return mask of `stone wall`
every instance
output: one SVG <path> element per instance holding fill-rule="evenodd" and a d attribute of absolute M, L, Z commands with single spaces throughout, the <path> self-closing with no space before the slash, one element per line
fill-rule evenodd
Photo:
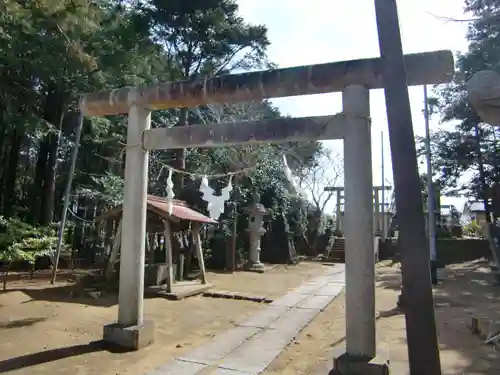
<path fill-rule="evenodd" d="M 484 257 L 489 258 L 491 254 L 487 240 L 481 239 L 438 239 L 436 244 L 437 250 L 437 260 L 443 265 L 458 263 L 469 261 Z M 381 260 L 393 258 L 397 252 L 395 243 L 389 241 L 383 242 L 381 240 L 379 248 L 379 259 Z"/>

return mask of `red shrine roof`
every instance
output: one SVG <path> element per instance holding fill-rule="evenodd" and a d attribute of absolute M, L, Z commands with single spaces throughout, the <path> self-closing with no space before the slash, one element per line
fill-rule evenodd
<path fill-rule="evenodd" d="M 172 216 L 176 217 L 182 220 L 186 220 L 199 222 L 206 223 L 217 224 L 217 221 L 202 214 L 188 207 L 184 201 L 177 200 L 173 200 L 173 205 Z M 168 216 L 167 202 L 165 198 L 159 197 L 152 195 L 148 195 L 148 207 L 154 207 L 162 212 Z"/>
<path fill-rule="evenodd" d="M 147 195 L 147 210 L 156 214 L 162 218 L 167 219 L 174 217 L 178 219 L 211 224 L 217 224 L 217 221 L 206 216 L 188 207 L 184 201 L 177 200 L 173 199 L 173 206 L 172 215 L 168 214 L 167 202 L 165 198 L 152 195 Z M 98 222 L 108 219 L 119 214 L 123 210 L 121 205 L 104 212 L 94 219 Z"/>

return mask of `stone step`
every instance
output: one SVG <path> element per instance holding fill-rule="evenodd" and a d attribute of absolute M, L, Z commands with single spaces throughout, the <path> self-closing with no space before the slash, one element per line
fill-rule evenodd
<path fill-rule="evenodd" d="M 329 254 L 328 262 L 329 261 L 337 263 L 345 263 L 345 251 L 343 250 L 331 250 Z"/>

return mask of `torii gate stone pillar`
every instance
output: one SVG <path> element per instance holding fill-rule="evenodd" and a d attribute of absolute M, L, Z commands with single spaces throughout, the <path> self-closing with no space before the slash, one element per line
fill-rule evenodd
<path fill-rule="evenodd" d="M 346 272 L 346 325 L 346 352 L 372 358 L 376 357 L 375 318 L 375 265 L 373 232 L 373 207 L 371 141 L 369 91 L 366 87 L 358 85 L 350 85 L 345 88 L 342 94 L 343 112 L 352 115 L 347 117 L 345 126 L 344 147 L 344 174 L 345 186 L 344 221 Z"/>
<path fill-rule="evenodd" d="M 121 246 L 118 309 L 118 322 L 104 327 L 104 340 L 134 350 L 150 345 L 155 339 L 155 323 L 151 321 L 144 321 L 143 316 L 144 275 L 147 204 L 148 168 L 149 153 L 142 148 L 141 140 L 143 132 L 151 128 L 151 111 L 136 104 L 136 91 L 131 91 L 127 99 L 130 104 L 128 116 L 127 139 L 126 160 L 124 178 L 124 193 Z"/>
<path fill-rule="evenodd" d="M 149 87 L 125 88 L 103 93 L 89 94 L 83 97 L 82 111 L 87 115 L 97 116 L 129 114 L 125 176 L 125 190 L 123 220 L 118 323 L 104 327 L 104 340 L 135 350 L 154 341 L 154 324 L 143 320 L 143 291 L 145 220 L 148 151 L 153 150 L 205 147 L 222 147 L 231 145 L 344 139 L 346 264 L 346 346 L 344 355 L 337 357 L 338 371 L 343 374 L 364 374 L 364 368 L 372 374 L 373 367 L 364 367 L 360 363 L 368 364 L 376 355 L 375 330 L 375 293 L 373 223 L 373 206 L 369 90 L 384 88 L 380 72 L 382 60 L 375 58 L 214 77 L 180 82 L 172 82 Z M 332 116 L 275 119 L 253 122 L 229 123 L 149 129 L 149 112 L 153 110 L 196 106 L 222 102 L 231 103 L 269 98 L 323 93 L 342 92 L 343 112 Z M 435 84 L 448 82 L 453 74 L 453 54 L 449 51 L 437 51 L 404 56 L 409 85 Z M 356 371 L 338 364 L 345 360 L 354 364 Z"/>

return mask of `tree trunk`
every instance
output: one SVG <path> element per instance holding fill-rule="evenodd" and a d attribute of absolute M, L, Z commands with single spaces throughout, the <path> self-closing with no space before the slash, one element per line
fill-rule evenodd
<path fill-rule="evenodd" d="M 4 273 L 3 286 L 3 291 L 6 291 L 7 287 L 8 276 L 11 265 L 11 262 L 8 262 L 8 264 L 6 268 Z"/>
<path fill-rule="evenodd" d="M 29 160 L 26 160 L 26 162 L 24 166 L 23 172 L 22 172 L 24 177 L 21 189 L 20 195 L 24 205 L 27 200 L 30 189 L 30 182 L 32 181 L 31 177 L 32 177 L 30 172 L 31 166 Z"/>
<path fill-rule="evenodd" d="M 16 188 L 17 173 L 20 155 L 20 150 L 23 137 L 22 133 L 16 128 L 12 133 L 10 139 L 10 147 L 8 161 L 6 168 L 5 178 L 3 182 L 4 189 L 3 194 L 3 200 L 4 204 L 3 209 L 4 216 L 10 217 L 14 214 L 15 210 L 16 201 L 15 186 Z M 5 161 L 2 165 L 6 165 Z"/>
<path fill-rule="evenodd" d="M 35 168 L 35 175 L 33 184 L 30 190 L 30 199 L 31 203 L 30 212 L 30 221 L 33 223 L 37 223 L 39 219 L 40 211 L 40 198 L 42 194 L 42 191 L 46 165 L 49 149 L 49 147 L 47 139 L 43 139 L 40 144 L 37 160 Z"/>
<path fill-rule="evenodd" d="M 0 165 L 4 165 L 5 156 L 4 158 L 5 153 L 4 150 L 6 147 L 6 130 L 7 128 L 5 123 L 1 125 L 0 136 Z M 0 186 L 4 186 L 3 185 L 5 171 L 4 169 L 0 175 Z M 0 202 L 1 212 L 3 212 L 3 197 L 0 197 Z"/>
<path fill-rule="evenodd" d="M 60 134 L 59 132 L 55 134 L 51 134 L 51 137 L 49 145 L 48 158 L 44 176 L 43 189 L 42 202 L 40 220 L 40 224 L 45 225 L 53 221 L 54 208 L 57 165 L 57 156 L 59 148 Z"/>
<path fill-rule="evenodd" d="M 44 167 L 41 170 L 41 181 L 41 185 L 36 185 L 42 191 L 42 199 L 38 219 L 38 223 L 44 225 L 48 224 L 53 220 L 55 185 L 56 181 L 57 161 L 60 140 L 64 117 L 64 104 L 63 93 L 57 90 L 56 87 L 50 87 L 46 98 L 44 112 L 44 119 L 53 126 L 56 130 L 49 133 L 44 141 L 46 149 L 44 150 L 46 154 L 45 158 L 40 159 L 40 163 L 44 163 Z"/>

